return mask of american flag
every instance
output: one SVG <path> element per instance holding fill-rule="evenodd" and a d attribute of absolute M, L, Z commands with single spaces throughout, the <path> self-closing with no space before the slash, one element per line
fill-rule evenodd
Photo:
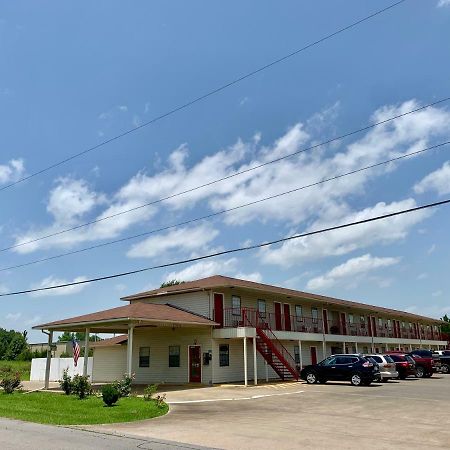
<path fill-rule="evenodd" d="M 77 362 L 79 358 L 80 354 L 80 347 L 78 343 L 75 339 L 72 339 L 73 352 L 74 366 L 77 367 Z"/>

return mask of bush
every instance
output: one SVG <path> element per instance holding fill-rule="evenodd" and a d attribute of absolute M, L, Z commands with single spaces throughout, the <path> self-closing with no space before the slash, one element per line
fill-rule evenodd
<path fill-rule="evenodd" d="M 135 377 L 134 373 L 130 375 L 124 374 L 123 380 L 117 380 L 112 383 L 113 387 L 115 387 L 116 388 L 118 392 L 120 397 L 128 397 L 131 393 L 131 384 Z"/>
<path fill-rule="evenodd" d="M 111 384 L 107 384 L 102 387 L 102 398 L 104 403 L 109 407 L 116 403 L 118 401 L 119 397 L 119 393 L 116 388 L 112 385 Z"/>
<path fill-rule="evenodd" d="M 71 394 L 73 389 L 73 383 L 71 378 L 68 374 L 68 368 L 67 368 L 63 371 L 63 375 L 62 378 L 59 382 L 60 387 L 64 392 L 67 395 Z"/>
<path fill-rule="evenodd" d="M 89 381 L 89 376 L 87 375 L 85 376 L 76 374 L 73 378 L 72 381 L 72 392 L 80 398 L 78 399 L 83 399 L 87 396 L 92 394 L 92 386 L 90 382 Z"/>
<path fill-rule="evenodd" d="M 5 366 L 0 369 L 0 385 L 4 390 L 5 394 L 10 394 L 14 392 L 14 390 L 21 388 L 21 383 L 20 372 L 14 371 L 12 367 L 8 366 Z"/>
<path fill-rule="evenodd" d="M 164 406 L 166 399 L 166 394 L 161 394 L 163 395 L 158 395 L 155 400 L 156 400 L 156 404 L 158 408 L 160 408 Z"/>
<path fill-rule="evenodd" d="M 155 394 L 158 388 L 158 385 L 154 384 L 150 384 L 152 385 L 148 385 L 144 390 L 144 400 L 147 401 L 151 400 L 153 398 L 153 394 Z"/>

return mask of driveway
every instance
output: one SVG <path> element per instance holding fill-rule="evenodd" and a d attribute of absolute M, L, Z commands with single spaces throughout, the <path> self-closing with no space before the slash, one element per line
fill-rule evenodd
<path fill-rule="evenodd" d="M 215 448 L 234 449 L 240 448 L 253 449 L 275 448 L 280 449 L 323 449 L 327 448 L 350 449 L 399 449 L 448 448 L 450 437 L 448 410 L 450 395 L 450 376 L 437 375 L 430 379 L 411 379 L 366 387 L 353 387 L 344 383 L 328 383 L 324 385 L 308 385 L 301 383 L 289 383 L 246 388 L 236 387 L 221 387 L 169 392 L 168 399 L 171 404 L 171 411 L 167 416 L 152 420 L 124 424 L 84 427 L 96 431 L 169 440 Z"/>

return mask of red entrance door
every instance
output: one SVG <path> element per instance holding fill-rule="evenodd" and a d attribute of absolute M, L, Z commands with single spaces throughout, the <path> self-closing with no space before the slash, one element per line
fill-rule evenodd
<path fill-rule="evenodd" d="M 325 334 L 328 334 L 329 331 L 328 326 L 328 321 L 327 310 L 324 309 L 323 312 L 323 330 Z"/>
<path fill-rule="evenodd" d="M 189 382 L 201 382 L 201 350 L 200 346 L 189 346 Z"/>
<path fill-rule="evenodd" d="M 310 347 L 311 360 L 311 364 L 317 364 L 317 352 L 316 347 Z"/>
<path fill-rule="evenodd" d="M 371 322 L 372 336 L 376 337 L 377 335 L 376 322 L 375 317 L 371 317 Z"/>
<path fill-rule="evenodd" d="M 346 314 L 345 316 L 345 313 L 341 313 L 341 327 L 342 335 L 347 335 Z"/>
<path fill-rule="evenodd" d="M 275 321 L 275 329 L 278 330 L 282 330 L 282 323 L 281 304 L 276 302 L 274 303 Z"/>
<path fill-rule="evenodd" d="M 289 304 L 285 304 L 283 305 L 284 313 L 284 327 L 285 331 L 291 331 L 291 323 L 290 306 Z"/>
<path fill-rule="evenodd" d="M 223 298 L 223 294 L 215 293 L 214 296 L 214 320 L 215 322 L 220 324 L 219 328 L 222 328 L 224 324 L 224 319 Z"/>

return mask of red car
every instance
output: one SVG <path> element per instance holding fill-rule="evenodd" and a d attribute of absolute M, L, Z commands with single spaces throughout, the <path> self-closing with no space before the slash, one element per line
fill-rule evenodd
<path fill-rule="evenodd" d="M 433 358 L 432 352 L 428 350 L 423 350 L 417 349 L 419 350 L 414 350 L 408 354 L 413 358 L 416 364 L 416 377 L 421 378 L 425 377 L 430 378 L 437 369 L 435 360 Z"/>
<path fill-rule="evenodd" d="M 398 371 L 399 375 L 399 379 L 405 379 L 409 376 L 416 376 L 416 365 L 414 360 L 411 356 L 401 352 L 389 352 L 385 354 L 387 354 L 394 360 L 396 367 L 397 372 Z"/>

